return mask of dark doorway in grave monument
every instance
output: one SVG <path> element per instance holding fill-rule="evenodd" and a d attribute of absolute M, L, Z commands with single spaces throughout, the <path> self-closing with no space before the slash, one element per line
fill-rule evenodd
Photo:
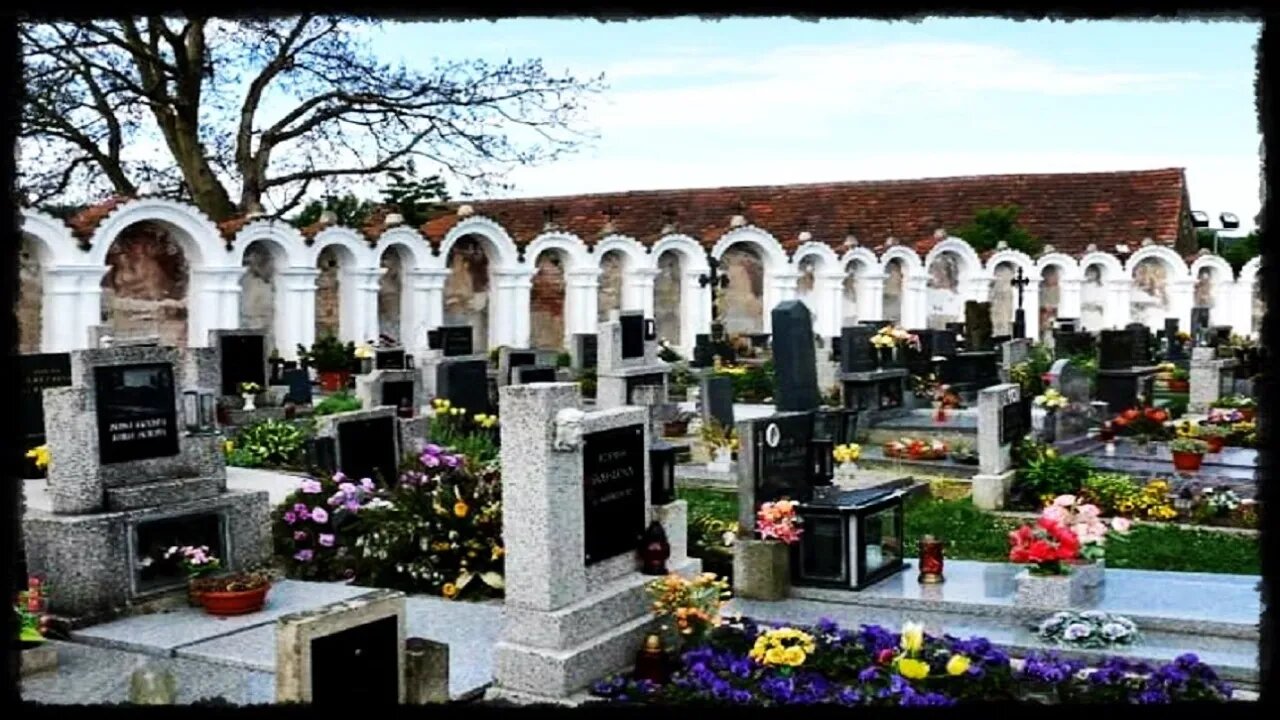
<path fill-rule="evenodd" d="M 646 501 L 644 487 L 646 482 L 645 463 L 644 428 L 641 424 L 586 434 L 583 438 L 583 475 L 585 563 L 591 565 L 637 549 L 644 533 Z"/>
<path fill-rule="evenodd" d="M 179 451 L 176 420 L 176 402 L 172 366 L 164 363 L 100 367 L 94 368 L 100 463 L 107 464 L 178 455 Z"/>
<path fill-rule="evenodd" d="M 262 335 L 222 335 L 219 340 L 220 344 L 222 396 L 238 395 L 240 383 L 255 383 L 261 388 L 266 388 L 266 353 L 265 346 L 266 338 Z"/>
<path fill-rule="evenodd" d="M 311 667 L 311 702 L 317 706 L 334 705 L 359 708 L 388 706 L 399 703 L 400 671 L 399 659 L 404 650 L 400 646 L 398 618 L 390 616 L 312 640 L 310 649 Z"/>
<path fill-rule="evenodd" d="M 384 486 L 394 485 L 398 479 L 398 465 L 395 447 L 395 419 L 391 417 L 375 417 L 370 419 L 343 422 L 338 425 L 338 437 L 339 459 L 342 472 L 353 481 L 367 477 Z"/>
<path fill-rule="evenodd" d="M 180 515 L 138 522 L 132 529 L 130 567 L 135 595 L 181 587 L 187 583 L 187 577 L 178 558 L 166 558 L 169 548 L 186 546 L 207 547 L 210 553 L 225 562 L 230 548 L 225 516 L 219 512 L 189 515 Z"/>
<path fill-rule="evenodd" d="M 382 383 L 382 391 L 381 404 L 385 406 L 400 407 L 406 404 L 410 407 L 414 407 L 414 381 L 387 381 Z"/>

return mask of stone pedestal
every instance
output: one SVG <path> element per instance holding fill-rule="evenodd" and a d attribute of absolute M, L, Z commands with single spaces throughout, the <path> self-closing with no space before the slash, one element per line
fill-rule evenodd
<path fill-rule="evenodd" d="M 1015 591 L 1014 604 L 1023 607 L 1065 610 L 1080 607 L 1088 603 L 1089 595 L 1085 576 L 1073 571 L 1066 575 L 1032 575 L 1029 569 L 1022 571 L 1015 576 Z"/>
<path fill-rule="evenodd" d="M 405 703 L 412 705 L 446 703 L 450 701 L 449 688 L 449 648 L 447 644 L 416 637 L 407 639 L 405 651 Z"/>
<path fill-rule="evenodd" d="M 972 499 L 975 507 L 985 510 L 1003 510 L 1017 472 L 1011 470 L 1000 474 L 979 474 L 972 477 Z"/>
<path fill-rule="evenodd" d="M 355 598 L 279 618 L 276 623 L 276 703 L 319 702 L 321 697 L 332 698 L 342 692 L 332 687 L 313 687 L 317 663 L 351 662 L 357 658 L 340 656 L 336 653 L 323 657 L 317 657 L 315 641 L 336 636 L 383 621 L 395 624 L 385 644 L 368 645 L 353 643 L 351 647 L 355 652 L 371 654 L 366 661 L 375 666 L 389 666 L 395 677 L 392 681 L 385 677 L 368 678 L 366 682 L 395 691 L 395 702 L 404 703 L 406 699 L 405 666 L 406 626 L 404 593 L 382 590 Z M 334 677 L 335 672 L 324 672 L 324 676 Z M 388 663 L 387 652 L 395 653 Z"/>
<path fill-rule="evenodd" d="M 790 583 L 790 547 L 780 542 L 746 539 L 737 541 L 734 546 L 734 567 L 733 590 L 735 596 L 745 599 L 776 601 L 787 599 Z"/>

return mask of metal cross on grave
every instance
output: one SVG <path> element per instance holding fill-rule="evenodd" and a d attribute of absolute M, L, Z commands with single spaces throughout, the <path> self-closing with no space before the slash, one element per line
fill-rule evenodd
<path fill-rule="evenodd" d="M 1026 336 L 1025 325 L 1025 314 L 1023 308 L 1023 298 L 1024 288 L 1030 284 L 1030 280 L 1024 276 L 1023 268 L 1019 267 L 1016 278 L 1010 281 L 1011 285 L 1016 288 L 1017 294 L 1017 307 L 1015 313 L 1012 335 L 1016 338 L 1023 338 Z"/>
<path fill-rule="evenodd" d="M 729 276 L 723 272 L 719 261 L 714 258 L 709 250 L 705 253 L 708 267 L 708 272 L 701 274 L 698 279 L 699 285 L 704 288 L 710 287 L 713 312 L 712 325 L 720 321 L 721 309 L 720 295 L 722 290 L 728 286 Z"/>

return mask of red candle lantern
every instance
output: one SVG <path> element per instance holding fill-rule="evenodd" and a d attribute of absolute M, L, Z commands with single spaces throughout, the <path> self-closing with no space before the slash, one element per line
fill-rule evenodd
<path fill-rule="evenodd" d="M 634 680 L 648 680 L 657 684 L 665 684 L 668 679 L 668 666 L 659 635 L 648 635 L 644 645 L 637 655 L 633 675 Z"/>
<path fill-rule="evenodd" d="M 919 547 L 920 567 L 919 582 L 923 584 L 935 584 L 944 582 L 943 571 L 944 558 L 942 542 L 930 535 L 926 535 L 920 541 Z"/>
<path fill-rule="evenodd" d="M 1102 423 L 1099 435 L 1101 441 L 1109 443 L 1115 440 L 1115 431 L 1111 421 L 1106 421 Z"/>

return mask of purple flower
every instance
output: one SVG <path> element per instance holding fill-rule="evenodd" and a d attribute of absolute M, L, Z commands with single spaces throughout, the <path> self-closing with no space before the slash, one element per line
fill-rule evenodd
<path fill-rule="evenodd" d="M 440 463 L 440 458 L 435 455 L 424 455 L 420 458 L 423 465 L 429 467 L 437 467 Z"/>
<path fill-rule="evenodd" d="M 306 532 L 301 530 L 299 530 L 294 532 L 293 537 L 295 542 L 301 542 L 306 540 L 308 536 Z"/>
<path fill-rule="evenodd" d="M 1150 689 L 1139 693 L 1135 699 L 1138 704 L 1165 704 L 1170 702 L 1170 699 L 1162 690 Z"/>
<path fill-rule="evenodd" d="M 442 453 L 442 449 L 439 445 L 428 443 L 430 444 L 425 445 L 423 449 L 424 456 L 436 456 Z"/>
<path fill-rule="evenodd" d="M 293 557 L 297 560 L 303 562 L 310 562 L 314 556 L 314 552 L 309 549 L 303 549 L 295 553 Z"/>
<path fill-rule="evenodd" d="M 459 457 L 456 455 L 445 455 L 441 457 L 444 464 L 451 468 L 457 467 L 459 463 Z"/>
<path fill-rule="evenodd" d="M 286 511 L 283 515 L 283 520 L 288 524 L 293 525 L 297 520 L 297 514 L 293 511 Z"/>
<path fill-rule="evenodd" d="M 345 475 L 342 471 L 338 471 L 333 475 L 332 479 L 335 483 L 339 483 L 343 482 L 347 479 Z"/>
<path fill-rule="evenodd" d="M 735 703 L 745 705 L 751 703 L 753 699 L 753 697 L 750 691 L 741 689 L 735 690 L 731 693 L 731 700 Z"/>
<path fill-rule="evenodd" d="M 353 495 L 356 491 L 356 486 L 349 482 L 345 482 L 338 485 L 341 493 L 345 495 Z"/>
<path fill-rule="evenodd" d="M 333 534 L 323 533 L 318 536 L 318 541 L 321 546 L 326 547 L 333 547 L 335 543 L 335 535 Z"/>
<path fill-rule="evenodd" d="M 858 678 L 859 681 L 865 683 L 873 682 L 879 674 L 877 667 L 871 666 L 864 669 L 859 673 Z"/>
<path fill-rule="evenodd" d="M 366 491 L 371 493 L 375 491 L 376 488 L 374 483 L 371 479 L 366 477 L 361 480 L 360 483 L 361 487 Z"/>
<path fill-rule="evenodd" d="M 308 494 L 316 494 L 322 492 L 322 486 L 320 482 L 312 479 L 307 479 L 302 481 L 300 486 L 301 492 Z"/>
<path fill-rule="evenodd" d="M 329 498 L 326 503 L 331 507 L 336 507 L 343 503 L 344 497 L 342 493 L 337 493 Z"/>
<path fill-rule="evenodd" d="M 318 524 L 323 524 L 328 522 L 329 518 L 327 511 L 320 507 L 316 507 L 311 513 L 311 518 Z"/>
<path fill-rule="evenodd" d="M 836 696 L 836 700 L 840 705 L 851 706 L 861 704 L 862 700 L 862 694 L 850 687 L 843 687 Z"/>

